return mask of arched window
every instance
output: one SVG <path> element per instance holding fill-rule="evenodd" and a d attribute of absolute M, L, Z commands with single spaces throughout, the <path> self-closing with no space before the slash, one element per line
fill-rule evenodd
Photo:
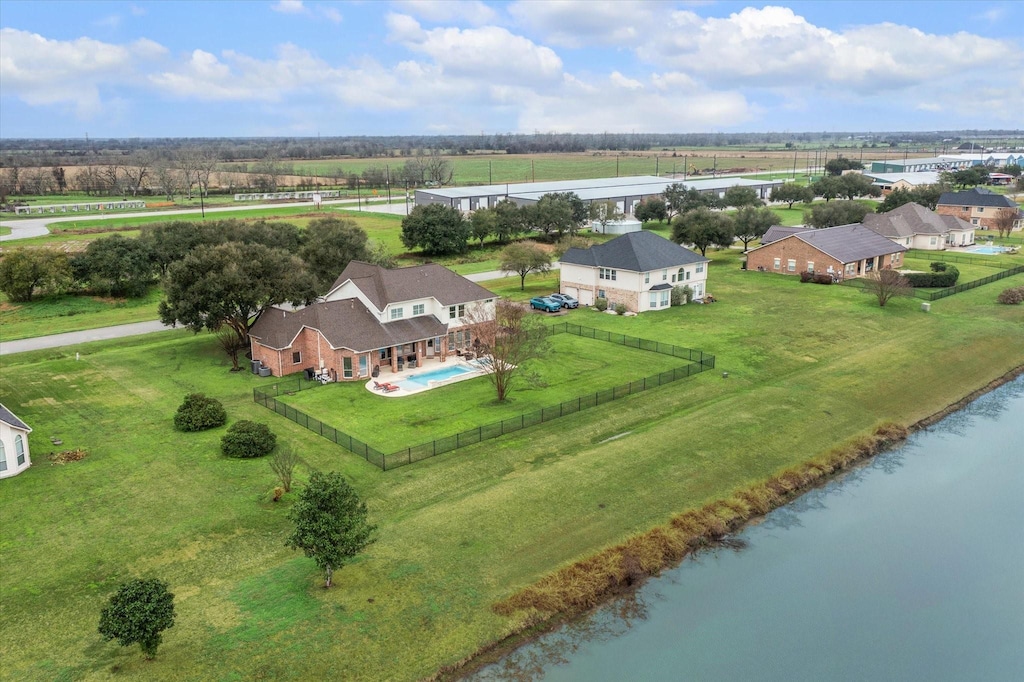
<path fill-rule="evenodd" d="M 0 440 L 0 471 L 7 471 L 7 463 L 5 449 L 2 440 Z"/>
<path fill-rule="evenodd" d="M 23 436 L 19 434 L 15 436 L 15 445 L 17 464 L 19 467 L 25 464 L 25 453 Z"/>

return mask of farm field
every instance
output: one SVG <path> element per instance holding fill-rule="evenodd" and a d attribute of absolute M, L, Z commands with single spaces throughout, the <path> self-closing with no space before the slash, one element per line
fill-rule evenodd
<path fill-rule="evenodd" d="M 561 319 L 712 352 L 729 379 L 712 372 L 388 473 L 252 402 L 252 388 L 277 381 L 234 372 L 211 336 L 181 330 L 83 347 L 79 362 L 69 348 L 5 357 L 0 389 L 6 405 L 32 426 L 32 469 L 4 482 L 0 504 L 4 608 L 0 613 L 1 679 L 293 679 L 415 680 L 426 677 L 524 625 L 528 615 L 497 616 L 491 605 L 568 563 L 591 554 L 849 440 L 890 419 L 909 425 L 1024 363 L 1019 339 L 1022 310 L 993 302 L 1002 282 L 937 301 L 925 315 L 914 299 L 896 299 L 883 309 L 855 288 L 800 285 L 798 278 L 740 271 L 738 253 L 708 251 L 714 260 L 708 280 L 720 303 L 686 306 L 629 318 L 578 310 Z M 180 434 L 171 428 L 171 416 L 185 393 L 198 390 L 223 400 L 231 421 L 263 420 L 312 467 L 343 472 L 366 501 L 380 537 L 357 561 L 335 574 L 335 588 L 325 590 L 312 562 L 284 547 L 293 492 L 277 504 L 267 501 L 275 480 L 265 460 L 225 460 L 216 449 L 224 428 L 198 434 Z M 102 642 L 96 631 L 99 609 L 120 582 L 139 575 L 162 577 L 176 595 L 178 621 L 165 635 L 156 662 L 145 663 L 137 651 Z M 51 436 L 89 452 L 83 461 L 56 467 L 47 462 Z M 1004 280 L 1006 286 L 1024 286 L 1022 275 Z"/>

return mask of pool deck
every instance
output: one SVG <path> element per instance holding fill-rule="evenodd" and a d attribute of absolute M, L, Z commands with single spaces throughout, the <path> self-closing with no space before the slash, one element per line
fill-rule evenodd
<path fill-rule="evenodd" d="M 404 397 L 424 392 L 442 386 L 448 385 L 483 375 L 483 371 L 472 363 L 456 356 L 450 357 L 443 363 L 438 358 L 426 360 L 421 366 L 411 370 L 407 369 L 401 372 L 395 373 L 387 372 L 376 378 L 371 378 L 365 385 L 366 389 L 375 394 L 390 398 Z M 406 380 L 421 374 L 454 366 L 464 367 L 472 371 L 438 381 L 431 381 L 425 386 Z M 386 391 L 378 388 L 374 384 L 397 386 L 397 390 Z"/>

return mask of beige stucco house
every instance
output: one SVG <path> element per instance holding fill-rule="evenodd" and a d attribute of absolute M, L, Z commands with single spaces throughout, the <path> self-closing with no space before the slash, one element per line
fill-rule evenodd
<path fill-rule="evenodd" d="M 975 243 L 975 226 L 954 215 L 941 215 L 916 203 L 909 203 L 888 212 L 879 214 L 868 214 L 862 222 L 865 226 L 877 233 L 911 249 L 932 250 L 943 250 L 949 247 L 964 247 Z"/>
<path fill-rule="evenodd" d="M 28 437 L 32 429 L 0 403 L 0 478 L 16 476 L 31 466 Z"/>
<path fill-rule="evenodd" d="M 604 298 L 611 308 L 621 303 L 631 312 L 640 312 L 665 309 L 671 305 L 671 292 L 674 287 L 690 286 L 695 300 L 703 299 L 707 291 L 706 287 L 709 259 L 649 231 L 640 231 L 625 234 L 603 244 L 584 249 L 570 248 L 560 259 L 560 292 L 576 297 L 582 305 L 593 305 L 598 298 Z"/>

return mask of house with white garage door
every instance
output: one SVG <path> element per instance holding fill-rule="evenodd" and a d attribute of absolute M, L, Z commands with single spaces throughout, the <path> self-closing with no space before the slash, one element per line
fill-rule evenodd
<path fill-rule="evenodd" d="M 694 300 L 701 300 L 705 297 L 709 259 L 649 231 L 640 231 L 625 234 L 608 242 L 585 249 L 571 248 L 560 259 L 561 293 L 574 296 L 584 305 L 593 305 L 598 298 L 606 299 L 610 308 L 622 303 L 629 311 L 640 312 L 669 308 L 671 301 L 671 292 L 674 287 L 690 286 Z"/>

